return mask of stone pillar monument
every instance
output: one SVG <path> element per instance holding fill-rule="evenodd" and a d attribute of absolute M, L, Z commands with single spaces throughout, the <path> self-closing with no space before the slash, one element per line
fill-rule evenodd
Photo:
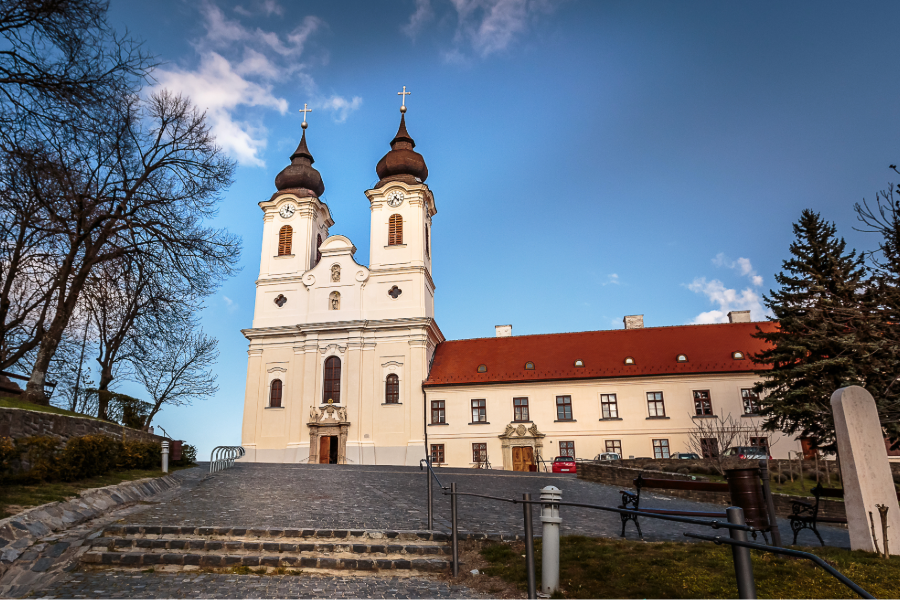
<path fill-rule="evenodd" d="M 900 509 L 890 470 L 875 402 L 870 393 L 860 386 L 850 386 L 836 391 L 831 398 L 844 491 L 844 498 L 851 544 L 851 549 L 875 552 L 869 515 L 871 511 L 879 549 L 884 552 L 881 522 L 877 505 L 888 505 L 888 538 L 891 555 L 900 554 Z"/>

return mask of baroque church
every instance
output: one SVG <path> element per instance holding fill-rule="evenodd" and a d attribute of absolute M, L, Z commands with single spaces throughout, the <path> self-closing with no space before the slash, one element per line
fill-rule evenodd
<path fill-rule="evenodd" d="M 305 110 L 301 142 L 275 180 L 276 193 L 259 205 L 263 213 L 262 251 L 252 327 L 241 331 L 250 343 L 241 441 L 250 462 L 415 465 L 429 453 L 437 465 L 533 470 L 560 455 L 591 459 L 601 452 L 615 452 L 624 457 L 666 457 L 687 451 L 692 430 L 704 419 L 730 416 L 757 436 L 747 439 L 780 457 L 801 449 L 798 441 L 760 432 L 753 385 L 758 378 L 748 354 L 761 350 L 761 342 L 751 337 L 757 326 L 769 329 L 769 323 L 750 323 L 749 311 L 730 313 L 728 324 L 644 328 L 641 315 L 624 317 L 625 330 L 514 336 L 510 325 L 496 327 L 496 337 L 446 342 L 435 319 L 431 248 L 432 226 L 438 206 L 427 184 L 428 168 L 406 126 L 404 95 L 399 128 L 387 152 L 376 164 L 377 184 L 365 192 L 370 207 L 370 265 L 358 264 L 351 239 L 328 233 L 334 225 L 328 206 L 321 200 L 325 187 L 307 144 Z"/>

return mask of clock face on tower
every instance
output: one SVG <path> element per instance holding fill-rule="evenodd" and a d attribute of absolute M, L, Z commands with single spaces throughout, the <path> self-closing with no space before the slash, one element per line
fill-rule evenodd
<path fill-rule="evenodd" d="M 282 218 L 287 218 L 291 217 L 294 213 L 295 209 L 293 205 L 288 203 L 281 207 L 279 213 Z"/>
<path fill-rule="evenodd" d="M 404 198 L 403 192 L 398 190 L 394 190 L 387 195 L 387 200 L 388 204 L 392 207 L 398 207 L 402 202 Z"/>

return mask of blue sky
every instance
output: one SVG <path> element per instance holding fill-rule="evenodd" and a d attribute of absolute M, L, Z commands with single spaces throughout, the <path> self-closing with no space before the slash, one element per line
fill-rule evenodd
<path fill-rule="evenodd" d="M 190 95 L 207 113 L 220 144 L 239 162 L 236 181 L 225 196 L 217 223 L 244 238 L 243 272 L 227 282 L 204 310 L 204 328 L 220 340 L 219 396 L 188 408 L 167 408 L 157 420 L 171 435 L 199 443 L 204 454 L 215 444 L 239 443 L 248 344 L 239 330 L 251 324 L 262 229 L 260 202 L 274 193 L 273 181 L 299 140 L 302 103 L 310 104 L 308 142 L 326 186 L 325 196 L 336 222 L 331 232 L 353 239 L 359 262 L 368 263 L 369 210 L 363 191 L 376 182 L 375 167 L 397 129 L 400 86 L 409 87 L 407 125 L 427 163 L 438 209 L 432 236 L 437 321 L 448 339 L 493 336 L 493 325 L 512 323 L 514 335 L 621 328 L 623 315 L 644 313 L 647 326 L 720 321 L 728 310 L 752 309 L 755 320 L 764 318 L 761 302 L 789 249 L 792 222 L 809 206 L 835 222 L 852 247 L 870 250 L 877 240 L 854 230 L 853 203 L 873 195 L 892 181 L 888 165 L 900 161 L 900 80 L 897 76 L 900 2 L 615 2 L 535 0 L 416 0 L 381 2 L 119 0 L 112 5 L 111 18 L 118 30 L 128 29 L 164 62 L 155 73 L 158 84 Z"/>

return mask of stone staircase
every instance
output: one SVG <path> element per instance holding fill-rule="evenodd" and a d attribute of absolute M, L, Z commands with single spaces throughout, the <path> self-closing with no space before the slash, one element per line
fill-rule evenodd
<path fill-rule="evenodd" d="M 266 529 L 215 527 L 116 525 L 106 528 L 100 536 L 89 541 L 91 548 L 80 557 L 83 564 L 118 568 L 161 567 L 165 570 L 230 569 L 237 567 L 272 570 L 283 568 L 297 570 L 345 570 L 370 572 L 385 571 L 411 571 L 440 572 L 449 570 L 451 553 L 448 534 L 429 531 L 322 530 L 306 529 Z"/>

